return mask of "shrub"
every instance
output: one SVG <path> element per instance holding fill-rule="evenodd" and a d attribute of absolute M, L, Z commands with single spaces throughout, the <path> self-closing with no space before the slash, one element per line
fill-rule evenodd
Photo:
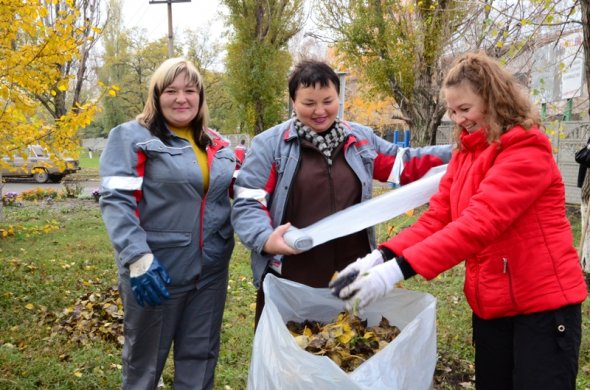
<path fill-rule="evenodd" d="M 95 201 L 98 202 L 100 198 L 100 192 L 99 188 L 94 188 L 91 194 Z"/>
<path fill-rule="evenodd" d="M 31 201 L 35 201 L 51 199 L 59 199 L 64 196 L 54 189 L 44 189 L 38 186 L 36 189 L 24 191 L 20 195 L 23 200 Z"/>
<path fill-rule="evenodd" d="M 2 204 L 5 206 L 15 206 L 17 203 L 18 197 L 18 193 L 14 192 L 8 192 L 2 196 Z"/>
<path fill-rule="evenodd" d="M 84 189 L 83 185 L 76 181 L 73 182 L 63 183 L 65 197 L 70 198 L 76 198 L 80 195 L 81 195 Z"/>

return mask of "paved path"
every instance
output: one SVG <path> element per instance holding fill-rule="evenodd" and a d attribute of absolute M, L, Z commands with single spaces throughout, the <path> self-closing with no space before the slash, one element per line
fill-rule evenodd
<path fill-rule="evenodd" d="M 54 189 L 59 191 L 64 189 L 63 183 L 46 183 L 40 184 L 31 179 L 14 179 L 4 183 L 4 187 L 2 189 L 2 193 L 5 194 L 8 192 L 15 192 L 19 193 L 25 191 L 37 188 L 39 187 L 45 189 Z M 99 181 L 79 181 L 78 183 L 84 187 L 82 195 L 86 196 L 90 196 L 93 190 L 99 186 Z"/>

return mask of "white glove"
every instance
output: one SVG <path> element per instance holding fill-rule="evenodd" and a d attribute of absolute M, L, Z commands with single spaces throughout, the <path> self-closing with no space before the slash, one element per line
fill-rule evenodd
<path fill-rule="evenodd" d="M 350 284 L 342 289 L 340 293 L 340 297 L 349 297 L 345 302 L 345 306 L 348 311 L 361 310 L 371 303 L 385 295 L 395 287 L 395 285 L 404 279 L 403 274 L 396 260 L 393 260 L 377 265 L 366 272 L 360 273 L 356 279 Z"/>
<path fill-rule="evenodd" d="M 338 277 L 329 284 L 332 293 L 342 299 L 346 299 L 347 295 L 342 294 L 342 290 L 353 281 L 357 278 L 357 276 L 366 272 L 376 265 L 383 263 L 384 259 L 381 251 L 376 249 L 362 258 L 359 258 L 354 262 L 350 264 L 338 273 Z"/>
<path fill-rule="evenodd" d="M 147 272 L 149 268 L 153 261 L 154 257 L 152 253 L 146 253 L 134 262 L 129 264 L 130 277 L 137 277 Z"/>

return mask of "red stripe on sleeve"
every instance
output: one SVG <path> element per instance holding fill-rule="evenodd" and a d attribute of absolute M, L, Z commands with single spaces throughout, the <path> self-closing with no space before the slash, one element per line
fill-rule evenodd
<path fill-rule="evenodd" d="M 143 178 L 145 171 L 145 165 L 147 160 L 147 156 L 142 150 L 138 150 L 137 155 L 137 164 L 136 168 L 137 176 Z M 142 190 L 134 190 L 134 195 L 136 199 L 136 203 L 139 204 L 142 198 Z M 139 219 L 139 210 L 136 206 L 135 214 Z"/>
<path fill-rule="evenodd" d="M 391 155 L 378 154 L 374 161 L 374 165 L 373 178 L 379 181 L 384 182 L 388 179 L 394 164 L 395 160 L 395 156 Z"/>
<path fill-rule="evenodd" d="M 264 187 L 264 190 L 269 194 L 275 193 L 274 192 L 274 191 L 277 181 L 277 173 L 276 164 L 277 163 L 273 162 L 268 177 L 268 179 Z"/>
<path fill-rule="evenodd" d="M 409 162 L 405 163 L 403 171 L 400 177 L 400 184 L 403 185 L 419 179 L 427 172 L 432 168 L 443 164 L 442 160 L 438 157 L 431 155 L 423 155 L 425 156 L 412 158 Z"/>

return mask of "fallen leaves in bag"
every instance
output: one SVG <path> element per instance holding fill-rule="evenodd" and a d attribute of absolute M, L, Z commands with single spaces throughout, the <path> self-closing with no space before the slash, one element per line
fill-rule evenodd
<path fill-rule="evenodd" d="M 346 372 L 351 372 L 361 364 L 382 349 L 401 332 L 396 326 L 390 325 L 388 320 L 383 317 L 377 326 L 367 327 L 367 322 L 347 312 L 341 312 L 333 323 L 323 324 L 317 321 L 306 320 L 302 322 L 288 321 L 287 327 L 300 347 L 309 352 L 321 356 L 327 356 Z"/>

